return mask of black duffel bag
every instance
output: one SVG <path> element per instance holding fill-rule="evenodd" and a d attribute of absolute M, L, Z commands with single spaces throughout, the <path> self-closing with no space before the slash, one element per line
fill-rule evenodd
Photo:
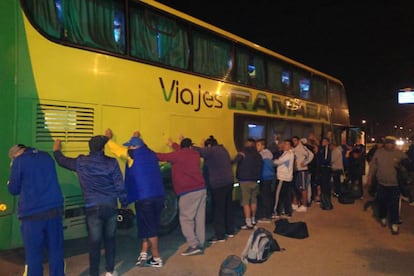
<path fill-rule="evenodd" d="M 299 222 L 290 222 L 286 219 L 280 219 L 275 222 L 275 226 L 274 233 L 288 237 L 293 238 L 299 239 L 303 239 L 309 237 L 309 233 L 308 231 L 307 224 L 306 223 L 301 221 Z"/>

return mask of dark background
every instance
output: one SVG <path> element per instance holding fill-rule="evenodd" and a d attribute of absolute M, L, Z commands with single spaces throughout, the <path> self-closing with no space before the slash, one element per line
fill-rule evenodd
<path fill-rule="evenodd" d="M 362 120 L 366 120 L 365 127 L 373 136 L 388 135 L 411 136 L 411 132 L 414 128 L 414 105 L 397 105 L 397 89 L 414 86 L 414 1 L 374 1 L 370 0 L 350 1 L 296 1 L 292 0 L 242 1 L 216 1 L 162 0 L 160 2 L 270 49 L 342 80 L 347 92 L 352 125 L 362 125 Z"/>

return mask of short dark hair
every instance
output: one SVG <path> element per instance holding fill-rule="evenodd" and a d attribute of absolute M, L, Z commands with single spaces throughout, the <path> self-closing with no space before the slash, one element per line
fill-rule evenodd
<path fill-rule="evenodd" d="M 263 138 L 261 138 L 257 140 L 256 143 L 259 143 L 265 146 L 266 144 L 266 140 Z"/>
<path fill-rule="evenodd" d="M 192 146 L 193 144 L 191 139 L 189 138 L 185 138 L 181 141 L 180 146 L 182 148 L 188 148 Z"/>
<path fill-rule="evenodd" d="M 293 141 L 290 139 L 285 139 L 284 142 L 288 142 L 289 143 L 292 148 L 293 146 Z"/>
<path fill-rule="evenodd" d="M 208 139 L 205 140 L 204 145 L 206 147 L 210 146 L 214 146 L 218 145 L 218 143 L 216 139 L 215 139 L 213 135 L 210 135 Z"/>
<path fill-rule="evenodd" d="M 300 140 L 299 136 L 293 136 L 292 139 L 295 139 Z"/>

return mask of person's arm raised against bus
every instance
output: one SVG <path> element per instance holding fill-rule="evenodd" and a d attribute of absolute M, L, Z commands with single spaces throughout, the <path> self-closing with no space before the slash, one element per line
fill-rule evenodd
<path fill-rule="evenodd" d="M 76 171 L 76 168 L 77 158 L 73 158 L 67 157 L 62 153 L 62 144 L 60 139 L 56 139 L 54 142 L 53 149 L 53 154 L 56 161 L 59 165 L 60 166 L 73 171 Z"/>
<path fill-rule="evenodd" d="M 113 133 L 111 129 L 109 127 L 105 132 L 105 136 L 109 138 L 108 142 L 106 144 L 111 152 L 112 153 L 119 158 L 120 158 L 124 159 L 128 161 L 128 164 L 132 163 L 132 160 L 128 154 L 128 148 L 118 144 L 117 143 L 113 141 Z"/>

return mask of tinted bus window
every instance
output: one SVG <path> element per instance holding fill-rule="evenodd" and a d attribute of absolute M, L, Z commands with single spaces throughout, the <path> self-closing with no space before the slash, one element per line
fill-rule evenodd
<path fill-rule="evenodd" d="M 148 11 L 140 7 L 137 6 L 130 9 L 130 33 L 131 55 L 138 58 L 155 62 L 183 69 L 187 69 L 189 60 L 189 52 L 188 33 L 185 28 L 172 19 L 156 13 Z"/>
<path fill-rule="evenodd" d="M 236 67 L 237 82 L 241 84 L 252 86 L 259 88 L 265 88 L 265 72 L 264 59 L 262 55 L 253 54 L 246 50 L 242 48 L 236 48 L 236 63 L 237 69 Z"/>
<path fill-rule="evenodd" d="M 232 61 L 231 42 L 221 39 L 216 36 L 211 35 L 197 30 L 193 32 L 193 68 L 194 72 L 203 74 L 209 76 L 221 78 L 227 78 L 230 74 L 232 67 Z"/>
<path fill-rule="evenodd" d="M 277 92 L 281 92 L 285 90 L 283 89 L 282 76 L 282 65 L 277 62 L 272 60 L 267 62 L 267 84 L 268 88 Z"/>
<path fill-rule="evenodd" d="M 327 102 L 327 87 L 326 80 L 322 78 L 318 77 L 313 77 L 312 80 L 312 100 L 322 104 L 326 104 Z"/>
<path fill-rule="evenodd" d="M 125 34 L 125 25 L 123 15 L 124 8 L 123 1 L 99 0 L 88 0 L 90 1 L 78 0 L 65 1 L 59 0 L 52 1 L 44 0 L 39 0 L 35 1 L 26 1 L 28 12 L 40 29 L 51 37 L 61 39 L 76 44 L 117 53 L 124 53 L 125 47 L 124 32 Z"/>

